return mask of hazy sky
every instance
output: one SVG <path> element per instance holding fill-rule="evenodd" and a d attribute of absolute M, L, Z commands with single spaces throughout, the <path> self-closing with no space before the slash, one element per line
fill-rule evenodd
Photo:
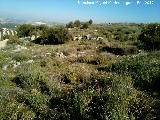
<path fill-rule="evenodd" d="M 0 0 L 0 17 L 13 17 L 21 19 L 34 20 L 46 20 L 53 21 L 66 22 L 77 19 L 84 20 L 92 19 L 97 22 L 160 22 L 160 0 L 154 0 L 154 4 L 152 5 L 145 5 L 145 1 L 141 0 L 139 5 L 137 5 L 137 0 L 118 0 L 116 1 L 121 3 L 117 5 L 114 4 L 115 0 L 108 0 L 107 2 L 112 1 L 108 4 L 104 5 L 99 5 L 100 2 L 101 3 L 107 0 L 100 0 L 98 4 L 92 5 L 85 5 L 81 3 L 87 0 L 79 0 L 80 4 L 77 3 L 78 0 Z M 133 4 L 131 4 L 127 6 L 124 3 L 128 1 L 129 1 Z M 93 1 L 95 2 L 99 0 L 96 0 L 88 0 L 89 1 Z"/>

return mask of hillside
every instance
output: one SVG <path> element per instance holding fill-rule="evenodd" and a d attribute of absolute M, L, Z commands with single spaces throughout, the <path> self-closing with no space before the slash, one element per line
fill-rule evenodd
<path fill-rule="evenodd" d="M 160 31 L 158 23 L 154 25 L 140 24 L 125 24 L 121 23 L 109 24 L 94 24 L 90 21 L 86 23 L 82 23 L 79 21 L 71 22 L 65 27 L 56 25 L 52 26 L 40 25 L 29 25 L 25 24 L 17 27 L 16 34 L 10 36 L 6 47 L 0 49 L 0 115 L 0 119 L 27 120 L 35 119 L 36 120 L 156 120 L 160 119 L 160 54 L 159 39 Z M 151 34 L 147 34 L 151 27 L 155 32 Z M 152 40 L 152 46 L 149 48 L 147 43 Z M 34 36 L 35 40 L 30 38 Z"/>

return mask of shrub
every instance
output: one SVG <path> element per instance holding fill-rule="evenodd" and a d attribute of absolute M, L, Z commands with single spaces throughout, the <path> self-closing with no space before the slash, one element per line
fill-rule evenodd
<path fill-rule="evenodd" d="M 15 84 L 14 84 L 9 80 L 11 79 L 9 75 L 7 73 L 7 76 L 1 76 L 5 74 L 4 73 L 0 71 L 0 119 L 16 119 L 14 120 L 21 119 L 34 119 L 35 117 L 35 113 L 31 111 L 31 109 L 25 105 L 25 104 L 18 101 L 19 100 L 23 98 L 21 98 L 17 100 L 17 97 L 21 94 L 25 94 L 25 92 L 23 90 L 16 87 L 15 88 Z"/>
<path fill-rule="evenodd" d="M 147 55 L 145 55 L 133 57 L 126 59 L 119 63 L 120 62 L 111 65 L 110 67 L 106 67 L 105 70 L 108 71 L 116 72 L 122 74 L 127 73 L 125 74 L 130 74 L 134 80 L 134 86 L 139 89 L 146 92 L 150 95 L 154 96 L 155 97 L 160 96 L 159 87 L 160 89 L 160 80 L 159 82 L 160 76 L 160 62 L 159 60 L 160 56 L 159 52 L 154 52 L 156 53 L 151 53 Z"/>
<path fill-rule="evenodd" d="M 17 37 L 19 36 L 10 36 L 9 39 L 9 41 L 7 41 L 7 44 L 21 44 L 23 42 Z"/>
<path fill-rule="evenodd" d="M 111 76 L 104 79 L 105 85 L 99 92 L 95 92 L 92 96 L 90 101 L 87 107 L 89 107 L 90 108 L 86 111 L 89 116 L 90 119 L 106 120 L 110 119 L 116 120 L 127 119 L 125 120 L 133 119 L 132 113 L 129 114 L 130 106 L 129 107 L 131 100 L 136 99 L 136 92 L 134 88 L 133 90 L 132 80 L 131 78 L 127 76 L 122 76 L 124 77 L 117 75 L 113 75 L 115 76 Z"/>
<path fill-rule="evenodd" d="M 81 28 L 84 29 L 88 29 L 89 27 L 89 23 L 87 22 L 83 24 Z"/>
<path fill-rule="evenodd" d="M 91 25 L 92 23 L 93 25 L 93 20 L 91 18 L 88 23 Z"/>
<path fill-rule="evenodd" d="M 16 75 L 13 79 L 12 81 L 15 83 L 16 83 L 17 86 L 22 88 L 28 91 L 33 91 L 31 90 L 35 89 L 42 92 L 42 93 L 47 92 L 48 92 L 48 86 L 46 84 L 47 78 L 43 73 L 39 71 L 40 69 L 40 65 L 39 67 L 35 65 L 31 65 L 27 66 L 27 69 L 25 63 L 24 66 L 23 64 L 19 70 L 18 68 Z"/>
<path fill-rule="evenodd" d="M 4 64 L 5 62 L 6 64 L 6 58 L 10 56 L 10 54 L 5 52 L 0 52 L 0 66 L 1 68 Z"/>
<path fill-rule="evenodd" d="M 16 60 L 17 62 L 21 62 L 29 60 L 31 56 L 30 55 L 30 54 L 22 52 L 20 53 L 16 53 L 11 56 L 13 60 Z"/>
<path fill-rule="evenodd" d="M 4 41 L 5 39 L 9 39 L 10 36 L 8 35 L 4 35 L 3 37 Z"/>
<path fill-rule="evenodd" d="M 12 99 L 12 101 L 7 101 L 9 100 L 3 101 L 1 101 L 0 106 L 1 110 L 0 108 L 0 119 L 9 119 L 16 120 L 20 119 L 18 120 L 26 119 L 26 120 L 30 119 L 30 120 L 35 118 L 35 116 L 36 116 L 34 112 L 33 112 L 28 108 L 24 105 L 26 104 L 20 103 L 19 103 L 15 101 Z"/>
<path fill-rule="evenodd" d="M 85 119 L 85 116 L 83 116 L 84 108 L 85 104 L 82 99 L 80 95 L 79 95 L 73 91 L 69 92 L 71 93 L 60 95 L 62 96 L 56 96 L 58 97 L 54 96 L 52 97 L 49 102 L 50 108 L 55 109 L 59 112 L 59 117 L 56 119 L 71 120 Z"/>
<path fill-rule="evenodd" d="M 69 22 L 66 26 L 68 28 L 74 28 L 74 23 L 73 22 Z"/>
<path fill-rule="evenodd" d="M 77 58 L 77 62 L 84 63 L 88 63 L 94 58 L 89 56 L 89 55 L 85 56 L 82 56 Z"/>
<path fill-rule="evenodd" d="M 90 19 L 89 21 L 85 22 L 84 23 L 78 20 L 75 20 L 73 23 L 72 21 L 67 24 L 66 25 L 67 28 L 75 28 L 73 27 L 79 28 L 86 29 L 90 26 L 88 25 L 92 25 L 93 24 L 93 20 Z"/>
<path fill-rule="evenodd" d="M 77 19 L 74 23 L 75 28 L 76 27 L 80 27 L 81 26 L 81 22 L 78 20 Z"/>
<path fill-rule="evenodd" d="M 100 51 L 106 52 L 105 51 L 112 53 L 116 55 L 124 55 L 137 54 L 138 52 L 138 51 L 137 47 L 131 46 L 133 47 L 126 47 L 122 48 L 116 47 L 108 47 L 108 46 L 100 48 Z"/>
<path fill-rule="evenodd" d="M 80 57 L 78 60 L 80 61 L 78 62 L 85 63 L 96 65 L 102 65 L 107 64 L 110 59 L 110 58 L 107 57 L 103 55 L 96 55 L 92 57 L 87 56 L 85 57 Z M 88 57 L 88 58 L 87 59 L 87 57 Z"/>
<path fill-rule="evenodd" d="M 150 24 L 146 26 L 145 26 L 142 31 L 142 32 L 139 36 L 138 38 L 141 43 L 142 43 L 142 47 L 147 50 L 153 50 L 160 49 L 160 25 L 158 24 Z"/>
<path fill-rule="evenodd" d="M 17 27 L 17 33 L 18 37 L 28 37 L 30 34 L 35 28 L 35 26 L 28 24 L 24 24 Z"/>
<path fill-rule="evenodd" d="M 43 110 L 44 112 L 47 107 L 46 105 L 48 97 L 47 95 L 44 95 L 39 92 L 34 92 L 36 93 L 32 93 L 28 95 L 27 95 L 26 99 L 27 99 L 28 104 L 30 104 L 30 106 L 35 110 L 33 111 L 39 112 L 37 111 L 42 111 Z"/>
<path fill-rule="evenodd" d="M 43 32 L 47 30 L 48 29 L 47 25 L 39 25 L 35 27 L 37 28 L 35 29 L 42 31 Z"/>
<path fill-rule="evenodd" d="M 63 27 L 59 27 L 57 28 L 49 28 L 45 31 L 43 33 L 41 37 L 35 40 L 35 43 L 44 44 L 63 44 L 71 39 L 72 39 L 72 37 L 70 33 L 67 31 L 69 30 L 67 30 Z"/>

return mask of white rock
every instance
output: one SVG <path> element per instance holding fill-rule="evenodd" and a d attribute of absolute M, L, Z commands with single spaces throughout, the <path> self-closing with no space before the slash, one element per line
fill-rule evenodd
<path fill-rule="evenodd" d="M 61 58 L 66 58 L 66 56 L 61 52 L 62 53 L 57 53 L 57 56 Z"/>
<path fill-rule="evenodd" d="M 36 58 L 37 56 L 38 55 L 34 55 L 33 58 Z"/>
<path fill-rule="evenodd" d="M 12 30 L 11 29 L 11 34 L 14 35 L 14 31 Z"/>
<path fill-rule="evenodd" d="M 31 40 L 35 40 L 36 36 L 34 35 L 32 35 L 31 38 Z"/>
<path fill-rule="evenodd" d="M 73 37 L 73 39 L 74 41 L 78 39 L 78 37 Z"/>
<path fill-rule="evenodd" d="M 96 40 L 95 36 L 94 38 L 90 38 L 93 40 Z"/>
<path fill-rule="evenodd" d="M 82 38 L 83 37 L 79 35 L 74 37 L 73 38 L 74 42 L 76 40 L 81 40 Z"/>
<path fill-rule="evenodd" d="M 83 52 L 78 52 L 77 57 L 80 57 L 86 54 L 86 52 L 82 51 Z"/>
<path fill-rule="evenodd" d="M 97 40 L 103 40 L 105 38 L 101 37 L 98 37 Z"/>
<path fill-rule="evenodd" d="M 19 67 L 18 66 L 22 63 L 18 62 L 15 62 L 17 63 L 13 64 L 13 68 Z"/>
<path fill-rule="evenodd" d="M 92 36 L 93 35 L 90 34 L 86 35 L 87 39 L 90 40 Z"/>
<path fill-rule="evenodd" d="M 17 62 L 13 60 L 8 63 L 12 64 L 10 63 L 15 63 Z"/>
<path fill-rule="evenodd" d="M 3 70 L 7 70 L 8 66 L 9 65 L 4 65 L 2 69 Z"/>
<path fill-rule="evenodd" d="M 68 28 L 69 31 L 73 30 L 71 29 L 73 28 Z"/>
<path fill-rule="evenodd" d="M 51 53 L 46 53 L 46 55 L 51 55 Z"/>
<path fill-rule="evenodd" d="M 35 61 L 31 60 L 29 60 L 25 63 L 33 63 Z"/>
<path fill-rule="evenodd" d="M 7 32 L 7 35 L 11 35 L 10 34 L 9 30 L 5 31 Z"/>

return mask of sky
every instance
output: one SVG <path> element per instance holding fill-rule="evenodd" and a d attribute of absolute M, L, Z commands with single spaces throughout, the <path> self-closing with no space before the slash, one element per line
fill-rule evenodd
<path fill-rule="evenodd" d="M 116 4 L 115 5 L 115 0 L 90 0 L 87 1 L 89 2 L 96 2 L 94 3 L 96 4 L 88 5 L 90 4 L 85 4 L 87 0 L 79 0 L 79 4 L 77 0 L 0 0 L 0 17 L 22 19 L 26 20 L 30 20 L 41 21 L 39 20 L 67 23 L 67 22 L 79 19 L 79 20 L 84 21 L 91 19 L 93 19 L 93 21 L 97 23 L 112 22 L 134 22 L 138 23 L 145 22 L 160 22 L 160 17 L 159 13 L 160 9 L 160 0 L 154 0 L 152 3 L 154 4 L 148 4 L 144 1 L 143 0 L 139 0 L 138 4 L 137 3 L 138 0 L 116 0 L 116 2 L 118 2 L 121 4 Z M 131 4 L 127 5 L 126 6 L 126 2 L 131 2 Z M 102 4 L 103 2 L 108 3 L 106 4 Z"/>

